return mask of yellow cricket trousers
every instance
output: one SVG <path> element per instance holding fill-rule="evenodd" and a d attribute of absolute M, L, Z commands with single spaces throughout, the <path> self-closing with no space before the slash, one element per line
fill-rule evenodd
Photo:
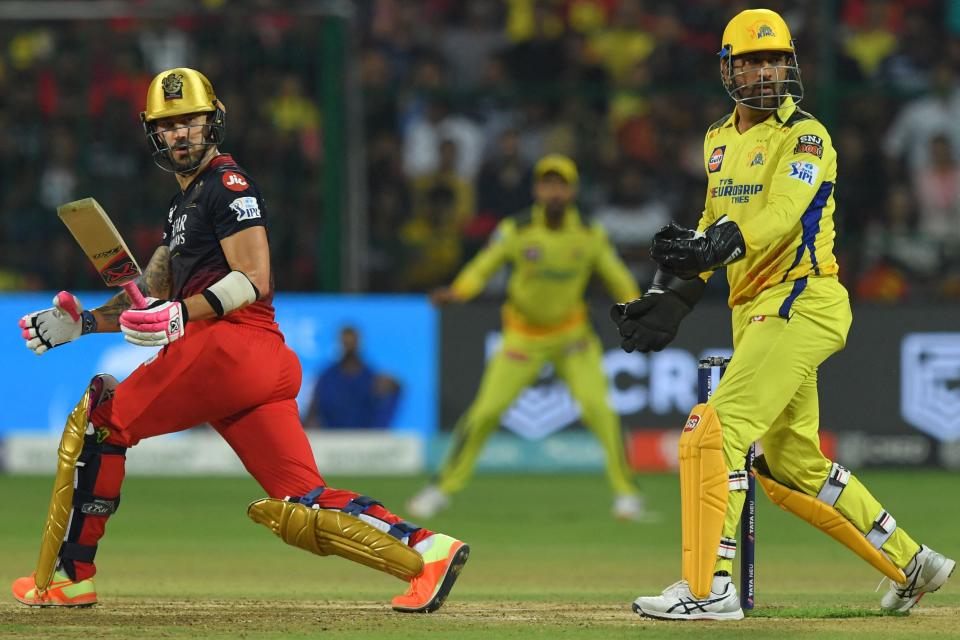
<path fill-rule="evenodd" d="M 734 356 L 709 403 L 717 412 L 723 430 L 724 456 L 728 470 L 743 470 L 746 450 L 755 440 L 760 442 L 772 476 L 780 483 L 813 496 L 818 495 L 833 465 L 820 451 L 817 368 L 831 355 L 844 347 L 852 318 L 847 292 L 835 277 L 810 277 L 802 291 L 797 292 L 799 285 L 789 282 L 770 288 L 754 299 L 733 309 L 733 332 Z M 881 505 L 853 475 L 834 506 L 863 533 L 870 531 L 874 521 L 883 510 Z M 881 548 L 899 568 L 905 567 L 920 546 L 898 526 Z M 744 491 L 731 491 L 723 531 L 724 538 L 735 538 L 745 496 Z M 716 570 L 731 571 L 731 559 L 718 558 Z M 851 403 L 863 402 L 865 398 L 850 398 Z"/>
<path fill-rule="evenodd" d="M 602 346 L 589 324 L 584 323 L 553 334 L 533 336 L 510 330 L 505 330 L 502 345 L 486 366 L 476 399 L 454 428 L 451 444 L 435 482 L 440 490 L 448 494 L 461 490 L 472 474 L 477 459 L 485 442 L 500 424 L 500 416 L 524 389 L 536 381 L 545 363 L 552 362 L 558 377 L 563 380 L 580 407 L 582 421 L 597 437 L 605 451 L 607 476 L 611 486 L 616 494 L 636 494 L 637 490 L 632 480 L 626 461 L 619 417 L 609 405 L 607 379 L 602 366 Z"/>

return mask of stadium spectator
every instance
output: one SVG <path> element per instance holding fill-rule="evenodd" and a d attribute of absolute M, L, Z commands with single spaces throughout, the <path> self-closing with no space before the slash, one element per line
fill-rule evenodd
<path fill-rule="evenodd" d="M 487 159 L 481 169 L 478 181 L 478 215 L 491 219 L 495 224 L 506 216 L 518 211 L 529 202 L 529 180 L 531 165 L 520 155 L 520 137 L 516 129 L 510 128 L 505 130 L 499 135 L 496 146 Z"/>
<path fill-rule="evenodd" d="M 390 427 L 401 396 L 400 383 L 391 376 L 377 372 L 361 358 L 360 337 L 357 329 L 351 326 L 344 326 L 339 333 L 340 353 L 338 359 L 323 370 L 316 380 L 311 401 L 304 418 L 304 428 L 349 429 L 385 428 Z"/>
<path fill-rule="evenodd" d="M 916 171 L 913 177 L 914 191 L 918 200 L 919 230 L 930 237 L 938 238 L 944 245 L 955 245 L 960 243 L 960 165 L 957 160 L 957 155 L 946 135 L 939 134 L 930 141 L 930 164 Z"/>
<path fill-rule="evenodd" d="M 461 262 L 463 253 L 462 238 L 456 210 L 456 195 L 448 186 L 436 185 L 426 194 L 423 212 L 404 224 L 400 231 L 403 261 L 401 289 L 405 291 L 424 291 L 439 286 L 450 278 Z"/>
<path fill-rule="evenodd" d="M 891 128 L 884 136 L 884 152 L 891 158 L 905 161 L 910 171 L 917 171 L 930 164 L 931 140 L 938 135 L 945 135 L 955 151 L 960 153 L 960 92 L 953 67 L 944 62 L 934 68 L 931 93 L 907 103 L 897 116 Z"/>

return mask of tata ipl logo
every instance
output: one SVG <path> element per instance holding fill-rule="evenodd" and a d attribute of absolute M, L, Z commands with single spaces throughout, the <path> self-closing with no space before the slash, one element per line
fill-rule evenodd
<path fill-rule="evenodd" d="M 904 420 L 919 430 L 943 441 L 960 439 L 960 333 L 913 333 L 904 338 L 901 349 L 901 412 Z"/>

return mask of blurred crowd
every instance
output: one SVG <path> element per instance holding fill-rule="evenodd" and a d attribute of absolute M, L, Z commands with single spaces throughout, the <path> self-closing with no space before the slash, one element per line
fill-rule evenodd
<path fill-rule="evenodd" d="M 355 3 L 350 61 L 360 84 L 363 143 L 364 181 L 366 248 L 359 254 L 366 290 L 414 292 L 445 284 L 484 243 L 498 221 L 530 203 L 530 167 L 544 153 L 561 152 L 577 159 L 581 174 L 580 208 L 602 224 L 644 287 L 651 276 L 646 251 L 652 233 L 670 219 L 695 224 L 704 200 L 703 135 L 708 125 L 731 111 L 733 104 L 720 85 L 717 57 L 723 26 L 747 3 L 726 1 L 582 0 L 361 0 Z M 271 232 L 278 289 L 315 291 L 320 285 L 317 235 L 324 232 L 323 172 L 324 158 L 324 120 L 318 97 L 322 68 L 319 17 L 276 12 L 268 2 L 250 2 L 247 13 L 227 11 L 223 2 L 204 2 L 208 10 L 170 19 L 40 23 L 0 22 L 3 46 L 0 74 L 0 201 L 0 290 L 97 285 L 51 214 L 59 202 L 95 194 L 120 221 L 145 260 L 156 243 L 173 182 L 152 165 L 138 120 L 144 88 L 156 71 L 181 64 L 198 67 L 212 79 L 228 109 L 226 150 L 258 179 L 275 218 Z M 842 278 L 857 300 L 880 302 L 960 300 L 960 0 L 838 0 L 833 3 L 764 1 L 785 16 L 794 34 L 806 92 L 802 107 L 826 123 L 839 154 L 836 219 Z"/>

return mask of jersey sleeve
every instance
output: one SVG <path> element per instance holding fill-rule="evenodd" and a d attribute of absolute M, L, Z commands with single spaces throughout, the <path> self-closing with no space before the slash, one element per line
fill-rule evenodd
<path fill-rule="evenodd" d="M 209 213 L 216 237 L 221 240 L 247 228 L 259 226 L 268 226 L 265 207 L 258 188 L 244 173 L 233 169 L 229 169 L 214 177 L 208 197 Z"/>
<path fill-rule="evenodd" d="M 613 299 L 617 302 L 627 302 L 639 298 L 640 294 L 636 281 L 610 242 L 605 229 L 599 224 L 594 224 L 592 228 L 598 247 L 595 269 Z"/>
<path fill-rule="evenodd" d="M 811 119 L 800 122 L 793 127 L 778 156 L 777 166 L 769 185 L 768 199 L 762 216 L 755 216 L 746 224 L 734 215 L 730 216 L 739 226 L 748 250 L 759 251 L 788 234 L 807 210 L 817 205 L 817 201 L 829 195 L 835 169 L 836 156 L 825 128 L 818 121 Z"/>
<path fill-rule="evenodd" d="M 501 222 L 493 232 L 488 243 L 460 272 L 451 286 L 453 293 L 461 300 L 469 300 L 479 294 L 484 288 L 487 282 L 503 265 L 509 258 L 509 247 L 516 233 L 516 226 L 514 220 L 508 219 Z"/>

